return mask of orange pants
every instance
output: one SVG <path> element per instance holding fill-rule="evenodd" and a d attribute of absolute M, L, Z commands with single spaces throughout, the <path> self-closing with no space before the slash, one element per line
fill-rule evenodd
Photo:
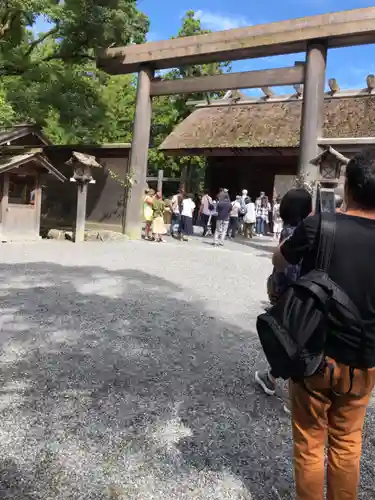
<path fill-rule="evenodd" d="M 325 372 L 314 376 L 306 380 L 306 386 L 318 397 L 312 397 L 302 384 L 290 383 L 290 392 L 292 403 L 292 418 L 294 449 L 294 466 L 297 500 L 324 500 L 325 451 L 326 445 L 328 452 L 327 491 L 327 500 L 356 500 L 359 480 L 359 471 L 362 446 L 362 432 L 366 411 L 375 383 L 375 368 L 365 371 L 355 370 L 353 388 L 349 395 L 335 396 L 331 389 L 330 376 L 328 366 Z M 343 393 L 348 391 L 350 384 L 349 368 L 330 360 L 335 366 L 333 381 L 334 392 Z"/>

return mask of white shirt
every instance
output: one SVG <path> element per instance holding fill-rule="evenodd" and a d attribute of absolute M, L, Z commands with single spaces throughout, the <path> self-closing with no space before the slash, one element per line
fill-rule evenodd
<path fill-rule="evenodd" d="M 196 205 L 195 205 L 194 201 L 189 198 L 185 199 L 184 199 L 182 203 L 182 210 L 181 214 L 182 216 L 193 217 L 193 213 Z"/>
<path fill-rule="evenodd" d="M 172 210 L 174 214 L 180 214 L 179 199 L 179 195 L 177 194 L 173 196 L 171 202 L 172 206 Z"/>
<path fill-rule="evenodd" d="M 232 217 L 237 217 L 239 216 L 239 212 L 241 208 L 241 204 L 236 200 L 237 201 L 232 202 L 232 209 L 230 215 Z"/>
<path fill-rule="evenodd" d="M 246 213 L 244 216 L 244 222 L 247 223 L 255 223 L 256 219 L 255 204 L 252 202 L 251 202 L 246 205 Z"/>
<path fill-rule="evenodd" d="M 280 216 L 280 203 L 276 203 L 276 201 L 273 207 L 273 221 L 278 223 L 282 222 L 282 220 Z"/>

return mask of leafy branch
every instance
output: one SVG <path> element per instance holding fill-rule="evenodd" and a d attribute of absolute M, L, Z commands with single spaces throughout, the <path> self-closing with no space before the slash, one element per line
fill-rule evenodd
<path fill-rule="evenodd" d="M 115 172 L 110 169 L 108 169 L 109 176 L 114 180 L 120 184 L 123 188 L 131 188 L 134 184 L 134 173 L 127 173 L 125 176 L 125 180 L 121 179 Z"/>
<path fill-rule="evenodd" d="M 24 57 L 29 57 L 34 50 L 41 44 L 46 40 L 53 35 L 58 33 L 59 29 L 59 24 L 57 23 L 55 27 L 43 34 L 38 38 L 32 42 L 31 43 L 27 51 L 25 52 Z"/>
<path fill-rule="evenodd" d="M 10 9 L 5 11 L 0 23 L 0 40 L 3 39 L 7 38 L 8 34 L 10 34 L 18 17 L 20 16 L 20 12 L 14 9 Z"/>

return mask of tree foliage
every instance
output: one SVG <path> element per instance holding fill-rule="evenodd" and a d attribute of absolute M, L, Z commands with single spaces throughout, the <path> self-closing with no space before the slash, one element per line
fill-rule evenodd
<path fill-rule="evenodd" d="M 96 51 L 114 44 L 119 45 L 124 45 L 143 42 L 149 26 L 148 18 L 136 8 L 136 0 L 3 0 L 0 5 L 0 75 L 18 75 L 45 62 L 53 60 L 60 60 L 66 62 L 81 62 L 88 59 L 94 59 Z M 42 19 L 50 27 L 45 33 L 36 33 L 35 27 L 38 19 Z M 43 45 L 47 40 L 50 51 L 38 51 L 39 46 Z"/>
<path fill-rule="evenodd" d="M 121 45 L 143 42 L 148 29 L 148 18 L 136 8 L 136 0 L 8 0 L 0 4 L 0 74 L 2 86 L 0 90 L 0 127 L 19 121 L 31 121 L 41 125 L 54 143 L 94 143 L 117 139 L 130 139 L 135 90 L 133 76 L 113 78 L 95 69 L 95 52 L 112 44 Z M 38 33 L 37 27 L 42 19 L 47 28 L 46 32 Z M 118 121 L 114 116 L 117 110 L 120 115 Z M 117 133 L 114 129 L 116 123 L 120 128 Z"/>
<path fill-rule="evenodd" d="M 113 44 L 120 45 L 143 42 L 148 29 L 148 18 L 137 7 L 136 0 L 3 0 L 0 5 L 0 128 L 18 122 L 30 121 L 40 125 L 48 137 L 56 144 L 67 144 L 115 142 L 130 142 L 135 110 L 136 79 L 135 75 L 113 76 L 104 73 L 95 67 L 95 51 Z M 205 164 L 201 157 L 189 157 L 175 158 L 165 155 L 158 150 L 158 146 L 176 126 L 190 114 L 188 99 L 199 100 L 207 97 L 203 94 L 156 97 L 153 102 L 152 136 L 149 163 L 151 171 L 155 172 L 160 168 L 164 169 L 167 175 L 180 172 L 184 165 L 191 164 L 201 167 Z M 163 74 L 163 78 L 175 79 L 223 73 L 230 70 L 230 63 L 215 63 L 173 69 Z M 193 11 L 188 11 L 184 17 L 177 38 L 207 33 Z M 37 27 L 42 18 L 48 29 L 43 33 L 38 33 Z"/>
<path fill-rule="evenodd" d="M 2 87 L 0 87 L 0 127 L 9 127 L 14 122 L 15 118 L 15 112 L 11 105 L 8 101 L 7 98 L 6 93 Z"/>

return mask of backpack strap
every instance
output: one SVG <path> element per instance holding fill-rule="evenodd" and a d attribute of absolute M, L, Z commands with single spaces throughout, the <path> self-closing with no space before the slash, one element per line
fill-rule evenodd
<path fill-rule="evenodd" d="M 317 255 L 316 266 L 317 269 L 327 273 L 329 268 L 333 250 L 335 238 L 336 228 L 336 219 L 334 214 L 323 212 L 321 215 L 321 220 L 319 236 L 319 243 Z"/>

